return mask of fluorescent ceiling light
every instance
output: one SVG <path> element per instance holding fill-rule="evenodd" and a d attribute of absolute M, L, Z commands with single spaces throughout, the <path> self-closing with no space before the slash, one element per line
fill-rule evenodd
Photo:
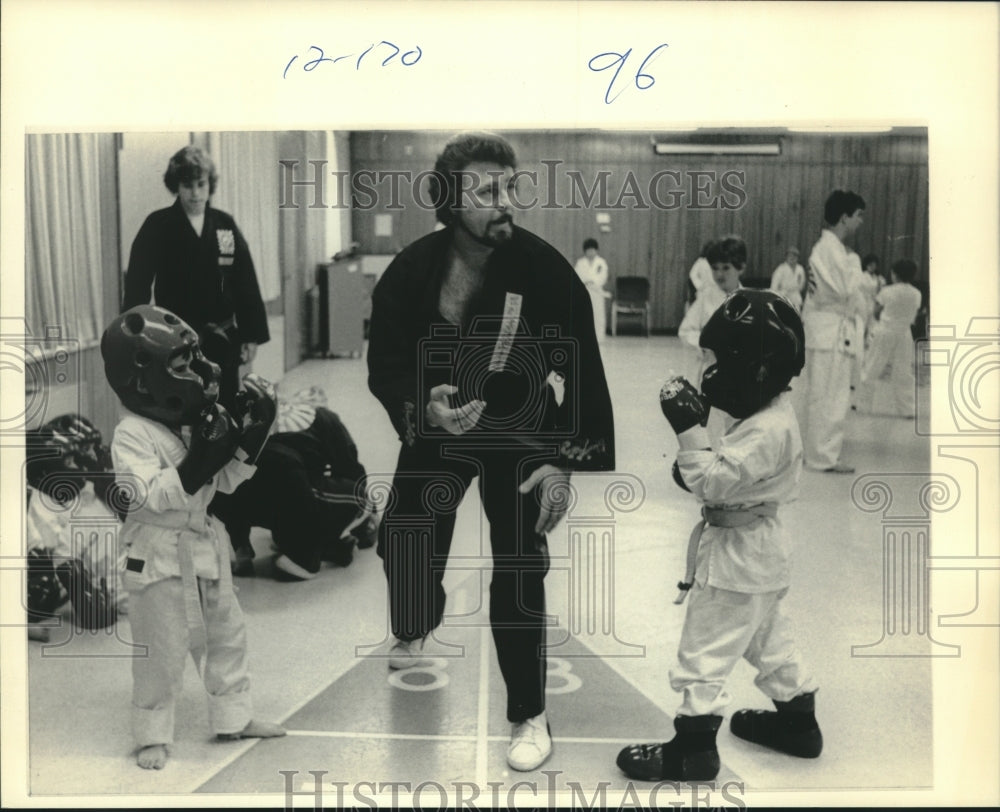
<path fill-rule="evenodd" d="M 776 142 L 752 143 L 702 143 L 680 142 L 654 142 L 654 152 L 658 155 L 694 154 L 744 154 L 767 155 L 780 155 L 781 151 L 780 144 Z"/>
<path fill-rule="evenodd" d="M 824 126 L 813 126 L 791 127 L 787 128 L 789 132 L 805 133 L 828 133 L 833 134 L 856 133 L 887 133 L 892 131 L 893 126 L 870 126 L 860 125 L 856 126 L 848 125 L 828 125 Z"/>

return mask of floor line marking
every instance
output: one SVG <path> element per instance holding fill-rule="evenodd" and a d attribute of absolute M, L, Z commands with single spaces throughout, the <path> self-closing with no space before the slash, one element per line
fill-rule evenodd
<path fill-rule="evenodd" d="M 480 628 L 480 637 L 479 690 L 477 716 L 476 775 L 477 785 L 481 787 L 485 786 L 488 775 L 487 763 L 488 755 L 489 693 L 489 641 L 486 626 Z"/>
<path fill-rule="evenodd" d="M 358 731 L 288 730 L 286 736 L 295 737 L 356 738 L 361 739 L 434 741 L 478 741 L 478 736 L 457 734 L 418 734 L 386 733 Z"/>
<path fill-rule="evenodd" d="M 287 736 L 294 737 L 357 738 L 362 739 L 464 742 L 476 741 L 477 745 L 477 776 L 480 771 L 479 757 L 486 754 L 488 742 L 505 742 L 509 740 L 509 736 L 497 735 L 434 734 L 404 734 L 355 731 L 287 730 Z M 553 743 L 578 744 L 629 744 L 638 739 L 653 740 L 658 736 L 654 733 L 643 737 L 642 735 L 626 738 L 598 737 L 572 737 L 552 736 Z"/>
<path fill-rule="evenodd" d="M 551 736 L 553 743 L 576 744 L 630 744 L 634 743 L 638 740 L 647 741 L 658 741 L 658 735 L 661 740 L 663 734 L 651 734 L 644 737 L 642 735 L 626 738 L 603 738 L 581 737 L 569 737 Z M 490 736 L 489 741 L 507 741 L 509 737 L 499 736 Z"/>
<path fill-rule="evenodd" d="M 677 712 L 672 713 L 664 707 L 664 702 L 654 697 L 631 676 L 621 671 L 614 662 L 617 658 L 604 656 L 597 649 L 590 645 L 584 639 L 569 635 L 573 640 L 592 653 L 605 665 L 612 671 L 664 713 L 673 720 Z M 733 759 L 728 753 L 726 760 L 722 762 L 722 766 L 733 772 L 737 778 L 741 778 L 744 771 L 737 772 L 732 765 L 733 760 L 742 768 L 746 767 L 746 762 L 741 763 L 738 755 Z M 649 738 L 635 737 L 626 741 L 625 743 L 633 743 L 639 741 L 657 741 L 656 737 Z M 613 742 L 618 743 L 619 739 Z"/>
<path fill-rule="evenodd" d="M 200 788 L 210 781 L 218 776 L 233 763 L 246 754 L 263 739 L 245 739 L 239 741 L 238 747 L 234 747 L 233 752 L 219 761 L 205 768 L 204 772 L 194 781 L 186 787 L 183 791 L 189 794 L 197 793 Z M 279 724 L 290 718 L 309 703 L 315 700 L 360 663 L 356 661 L 347 660 L 349 664 L 337 673 L 332 679 L 318 687 L 301 701 L 294 704 L 289 711 L 278 716 L 276 720 Z"/>

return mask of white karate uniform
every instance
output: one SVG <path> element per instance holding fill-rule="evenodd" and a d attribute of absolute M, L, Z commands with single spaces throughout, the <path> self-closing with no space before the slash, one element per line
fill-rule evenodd
<path fill-rule="evenodd" d="M 816 688 L 793 641 L 791 625 L 783 611 L 782 600 L 789 586 L 792 547 L 777 516 L 761 516 L 739 527 L 706 526 L 697 551 L 695 575 L 678 650 L 678 665 L 670 671 L 671 688 L 684 694 L 678 716 L 718 715 L 729 702 L 724 683 L 740 657 L 746 658 L 759 672 L 755 681 L 760 690 L 773 699 L 785 701 Z M 692 493 L 708 507 L 731 511 L 788 502 L 796 497 L 802 465 L 802 446 L 794 411 L 784 393 L 752 416 L 733 422 L 715 451 L 708 449 L 708 433 L 699 425 L 679 435 L 678 463 L 682 477 Z"/>
<path fill-rule="evenodd" d="M 896 283 L 883 288 L 876 296 L 875 301 L 883 307 L 880 317 L 872 328 L 871 345 L 866 354 L 862 377 L 865 388 L 871 390 L 887 368 L 891 366 L 889 383 L 891 394 L 891 408 L 893 414 L 910 417 L 915 415 L 915 391 L 913 339 L 910 328 L 919 310 L 921 302 L 921 292 L 907 283 Z M 875 393 L 869 390 L 868 397 L 873 398 Z"/>
<path fill-rule="evenodd" d="M 707 367 L 716 362 L 714 355 L 710 350 L 702 349 L 699 345 L 701 331 L 715 311 L 723 304 L 727 295 L 713 280 L 710 285 L 703 288 L 693 303 L 688 309 L 678 329 L 678 336 L 685 344 L 694 349 L 691 365 L 697 372 L 689 379 L 699 387 L 702 377 Z"/>
<path fill-rule="evenodd" d="M 806 345 L 806 360 L 804 370 L 808 395 L 804 456 L 806 466 L 818 470 L 831 468 L 839 462 L 846 420 L 850 404 L 850 386 L 852 367 L 862 348 L 859 336 L 862 273 L 859 256 L 848 250 L 832 231 L 824 229 L 809 258 L 811 286 L 802 311 Z"/>
<path fill-rule="evenodd" d="M 608 278 L 608 266 L 603 257 L 597 256 L 592 260 L 585 255 L 579 258 L 575 265 L 575 271 L 587 287 L 593 309 L 595 330 L 598 342 L 603 343 L 605 339 L 606 327 L 606 306 L 605 301 L 609 296 L 608 292 L 603 290 Z"/>
<path fill-rule="evenodd" d="M 806 280 L 804 268 L 796 262 L 794 268 L 786 261 L 777 266 L 771 277 L 770 289 L 783 297 L 791 303 L 797 311 L 801 311 L 803 301 L 801 292 Z"/>
<path fill-rule="evenodd" d="M 144 485 L 122 527 L 121 540 L 127 551 L 125 584 L 130 594 L 129 613 L 134 643 L 148 650 L 133 657 L 133 731 L 137 747 L 173 742 L 175 700 L 181 691 L 184 668 L 189 650 L 200 670 L 209 698 L 210 725 L 215 734 L 240 732 L 252 719 L 252 712 L 244 620 L 231 583 L 228 535 L 220 521 L 207 515 L 207 507 L 217 490 L 229 494 L 257 469 L 233 459 L 193 496 L 184 492 L 176 467 L 185 458 L 190 429 L 185 428 L 181 437 L 159 423 L 126 411 L 115 432 L 111 447 L 116 472 L 132 474 Z"/>
<path fill-rule="evenodd" d="M 713 278 L 711 265 L 705 257 L 698 257 L 689 272 L 689 278 L 695 290 L 695 298 L 699 297 L 703 291 L 717 288 Z"/>

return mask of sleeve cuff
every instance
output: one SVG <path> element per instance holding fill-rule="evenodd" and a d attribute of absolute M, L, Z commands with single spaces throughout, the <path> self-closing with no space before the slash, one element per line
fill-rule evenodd
<path fill-rule="evenodd" d="M 227 465 L 227 469 L 233 474 L 247 479 L 251 478 L 257 469 L 256 465 L 251 464 L 240 460 L 234 457 Z"/>
<path fill-rule="evenodd" d="M 706 428 L 699 425 L 693 427 L 677 435 L 680 451 L 691 451 L 700 450 L 711 448 L 711 442 Z"/>

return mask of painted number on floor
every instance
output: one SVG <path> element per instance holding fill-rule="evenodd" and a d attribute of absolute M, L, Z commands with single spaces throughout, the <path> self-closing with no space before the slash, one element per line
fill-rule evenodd
<path fill-rule="evenodd" d="M 447 662 L 444 658 L 431 657 L 421 659 L 418 665 L 405 669 L 392 671 L 388 677 L 389 684 L 396 688 L 408 691 L 422 692 L 436 690 L 444 687 L 449 683 L 449 678 L 446 672 Z"/>
<path fill-rule="evenodd" d="M 562 658 L 550 657 L 548 660 L 546 694 L 562 694 L 574 692 L 582 686 L 582 680 L 572 670 L 570 662 Z M 552 684 L 555 677 L 557 684 Z"/>

